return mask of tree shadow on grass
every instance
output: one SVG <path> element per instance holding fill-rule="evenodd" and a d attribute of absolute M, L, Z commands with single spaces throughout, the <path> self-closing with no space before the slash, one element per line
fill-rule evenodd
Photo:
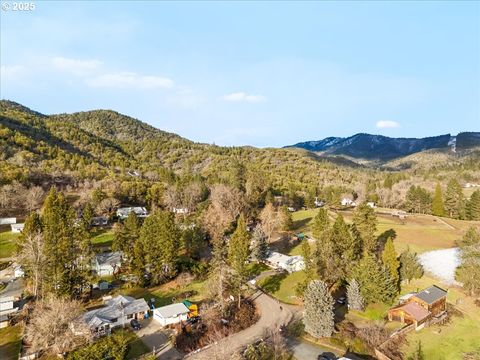
<path fill-rule="evenodd" d="M 285 271 L 281 273 L 277 274 L 267 278 L 263 280 L 261 286 L 264 291 L 270 293 L 274 293 L 278 291 L 280 289 L 281 283 L 287 276 L 288 275 Z"/>
<path fill-rule="evenodd" d="M 307 217 L 307 218 L 295 221 L 293 223 L 292 229 L 295 230 L 297 230 L 307 225 L 313 218 L 311 217 Z"/>

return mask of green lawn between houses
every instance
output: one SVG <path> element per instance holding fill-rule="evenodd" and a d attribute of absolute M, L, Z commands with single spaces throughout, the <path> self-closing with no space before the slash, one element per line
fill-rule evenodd
<path fill-rule="evenodd" d="M 0 330 L 0 359 L 5 360 L 17 360 L 21 349 L 21 340 L 23 329 L 21 325 L 17 323 L 17 325 L 4 328 Z"/>
<path fill-rule="evenodd" d="M 92 231 L 92 236 L 91 240 L 93 245 L 97 247 L 99 247 L 106 246 L 111 247 L 113 240 L 114 235 L 112 230 L 108 230 L 99 229 Z"/>
<path fill-rule="evenodd" d="M 306 276 L 305 271 L 298 271 L 291 274 L 284 272 L 270 276 L 260 280 L 257 284 L 258 286 L 271 295 L 281 301 L 288 304 L 299 304 L 300 302 L 296 295 L 295 290 L 296 285 L 301 282 L 305 280 Z"/>
<path fill-rule="evenodd" d="M 15 251 L 16 245 L 16 241 L 20 234 L 16 233 L 12 233 L 9 229 L 8 231 L 0 232 L 0 259 L 3 258 L 7 258 L 12 257 Z"/>

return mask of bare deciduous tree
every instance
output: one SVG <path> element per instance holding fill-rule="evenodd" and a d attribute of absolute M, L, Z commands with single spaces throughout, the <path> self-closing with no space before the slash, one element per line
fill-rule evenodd
<path fill-rule="evenodd" d="M 30 345 L 33 352 L 41 351 L 47 354 L 60 354 L 75 349 L 75 348 L 88 342 L 91 338 L 91 331 L 81 317 L 82 311 L 81 305 L 78 301 L 56 298 L 50 298 L 41 302 L 37 302 L 35 307 L 30 316 L 26 329 L 25 339 Z"/>
<path fill-rule="evenodd" d="M 44 240 L 41 233 L 26 236 L 22 244 L 20 251 L 17 256 L 16 261 L 23 266 L 31 278 L 32 282 L 32 292 L 35 297 L 39 297 L 41 294 L 44 271 L 43 270 L 46 259 L 44 252 Z"/>
<path fill-rule="evenodd" d="M 25 206 L 28 211 L 33 211 L 39 208 L 43 201 L 45 196 L 45 191 L 40 187 L 39 186 L 35 186 L 35 187 L 30 188 L 27 192 L 25 200 Z"/>
<path fill-rule="evenodd" d="M 119 205 L 121 203 L 115 198 L 107 198 L 100 201 L 96 208 L 96 213 L 103 216 L 110 216 L 115 210 Z"/>
<path fill-rule="evenodd" d="M 279 215 L 272 204 L 268 203 L 262 210 L 260 214 L 261 225 L 263 230 L 267 237 L 269 242 L 271 242 L 274 232 L 278 230 L 281 224 L 280 222 L 281 220 Z"/>

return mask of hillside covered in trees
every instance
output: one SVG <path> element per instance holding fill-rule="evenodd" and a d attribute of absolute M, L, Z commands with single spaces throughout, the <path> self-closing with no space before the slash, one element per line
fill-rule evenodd
<path fill-rule="evenodd" d="M 369 200 L 384 206 L 429 213 L 435 188 L 439 183 L 445 192 L 448 181 L 454 177 L 461 185 L 468 183 L 480 183 L 480 152 L 474 148 L 456 154 L 430 150 L 407 156 L 380 168 L 362 166 L 341 157 L 326 157 L 301 149 L 287 148 L 283 149 L 243 147 L 224 147 L 193 142 L 176 135 L 159 130 L 140 121 L 109 110 L 99 110 L 70 114 L 44 115 L 11 101 L 0 101 L 0 185 L 9 187 L 3 202 L 3 208 L 16 208 L 15 201 L 25 205 L 21 195 L 33 187 L 40 187 L 46 191 L 53 183 L 58 187 L 68 187 L 74 192 L 82 188 L 94 188 L 114 181 L 116 189 L 112 192 L 119 201 L 126 203 L 134 202 L 152 205 L 153 194 L 172 186 L 183 187 L 195 180 L 207 186 L 217 183 L 227 184 L 243 190 L 252 197 L 252 201 L 262 203 L 266 196 L 283 195 L 292 207 L 312 206 L 316 197 L 333 205 L 338 204 L 343 197 L 349 197 L 358 201 Z"/>

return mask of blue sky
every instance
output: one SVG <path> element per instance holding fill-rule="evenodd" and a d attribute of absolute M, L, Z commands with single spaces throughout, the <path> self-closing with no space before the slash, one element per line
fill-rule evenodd
<path fill-rule="evenodd" d="M 360 132 L 376 133 L 390 136 L 417 137 L 480 129 L 480 2 L 436 2 L 218 2 L 36 1 L 34 11 L 1 11 L 1 98 L 14 100 L 46 114 L 78 111 L 102 108 L 112 109 L 196 141 L 228 145 L 279 146 L 331 136 L 347 136 Z"/>

